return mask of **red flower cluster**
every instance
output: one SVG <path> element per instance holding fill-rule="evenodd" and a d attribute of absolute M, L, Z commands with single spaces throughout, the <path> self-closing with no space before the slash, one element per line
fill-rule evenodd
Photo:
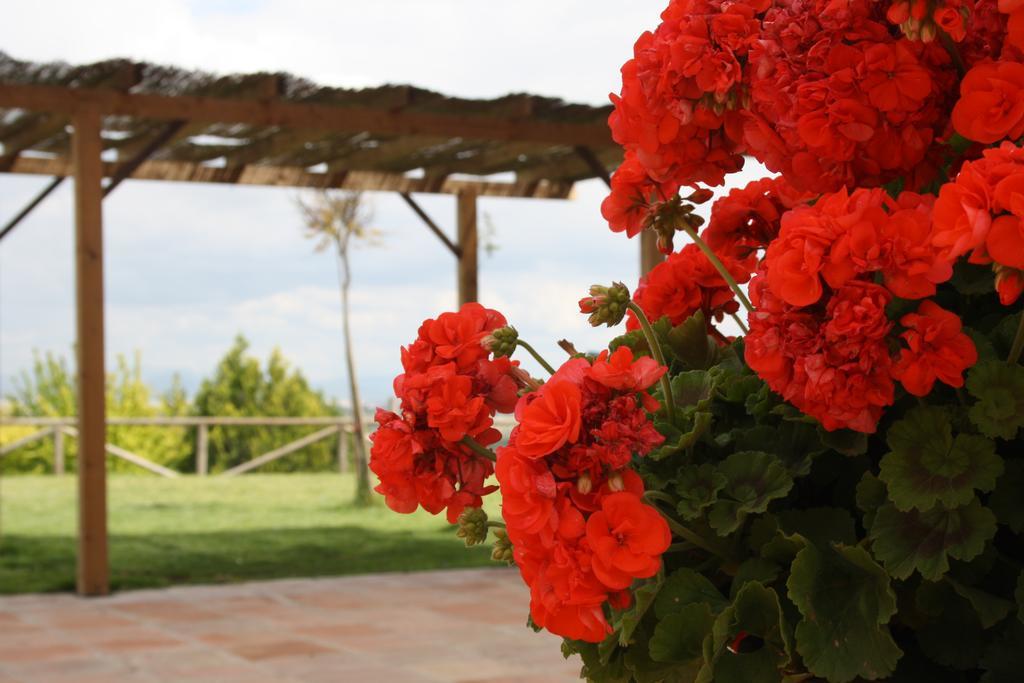
<path fill-rule="evenodd" d="M 698 311 L 703 311 L 708 324 L 716 320 L 721 321 L 724 315 L 735 313 L 739 310 L 739 304 L 726 281 L 695 244 L 688 244 L 680 251 L 672 254 L 642 278 L 633 296 L 633 300 L 653 322 L 667 315 L 674 326 L 680 324 Z M 724 254 L 718 254 L 720 259 L 738 283 L 746 283 L 750 278 L 750 260 L 741 261 Z M 627 323 L 627 329 L 636 330 L 640 327 L 635 315 L 630 311 Z"/>
<path fill-rule="evenodd" d="M 656 31 L 643 33 L 634 46 L 634 57 L 623 66 L 621 94 L 610 96 L 615 108 L 608 121 L 614 138 L 626 151 L 626 160 L 613 177 L 611 193 L 601 209 L 613 230 L 635 235 L 656 210 L 658 202 L 674 197 L 681 186 L 699 183 L 722 185 L 726 174 L 742 169 L 741 120 L 736 112 L 741 103 L 744 62 L 758 35 L 757 13 L 765 10 L 769 0 L 671 0 Z"/>
<path fill-rule="evenodd" d="M 481 505 L 481 497 L 497 489 L 483 483 L 494 472 L 491 462 L 482 458 L 460 442 L 467 435 L 485 446 L 499 441 L 500 433 L 492 427 L 494 412 L 511 412 L 518 398 L 518 386 L 511 372 L 515 364 L 505 357 L 492 359 L 480 341 L 490 332 L 507 324 L 502 314 L 470 302 L 457 313 L 445 313 L 422 324 L 416 341 L 401 350 L 404 373 L 395 378 L 394 389 L 401 402 L 401 415 L 379 409 L 376 418 L 379 427 L 372 436 L 370 467 L 381 481 L 375 490 L 384 495 L 387 506 L 400 513 L 411 513 L 420 505 L 434 515 L 447 508 L 448 521 L 454 522 L 465 507 Z"/>
<path fill-rule="evenodd" d="M 935 294 L 936 285 L 952 277 L 952 258 L 934 244 L 929 198 L 906 192 L 895 201 L 880 189 L 859 189 L 850 194 L 845 190 L 823 197 L 812 206 L 800 206 L 784 215 L 778 237 L 768 248 L 761 271 L 751 284 L 751 297 L 758 311 L 751 316 L 745 349 L 747 363 L 777 392 L 806 414 L 816 417 L 827 430 L 846 428 L 873 433 L 884 407 L 894 402 L 894 378 L 916 395 L 928 394 L 936 378 L 959 387 L 963 371 L 977 361 L 971 340 L 948 317 L 957 318 L 929 301 L 922 304 L 919 314 L 903 317 L 907 347 L 895 364 L 890 351 L 892 325 L 884 311 L 894 295 L 906 299 L 921 299 Z M 885 285 L 875 284 L 876 275 Z"/>
<path fill-rule="evenodd" d="M 734 189 L 713 204 L 709 223 L 700 237 L 717 253 L 729 255 L 738 260 L 745 261 L 767 247 L 778 234 L 782 214 L 814 196 L 800 192 L 781 176 L 752 181 L 742 188 Z"/>
<path fill-rule="evenodd" d="M 977 264 L 992 264 L 996 274 L 996 285 L 1002 302 L 1006 305 L 1014 303 L 1024 290 L 1024 149 L 1005 141 L 1000 147 L 985 150 L 982 159 L 964 164 L 954 181 L 941 187 L 934 209 L 934 243 L 948 259 L 954 259 L 966 254 L 971 262 Z"/>
<path fill-rule="evenodd" d="M 603 352 L 592 364 L 582 357 L 568 361 L 538 390 L 524 396 L 515 410 L 520 425 L 514 430 L 508 447 L 500 449 L 496 471 L 502 492 L 502 512 L 514 550 L 515 561 L 531 591 L 531 617 L 537 625 L 568 638 L 597 642 L 611 632 L 604 609 L 606 602 L 621 609 L 630 603 L 628 589 L 634 579 L 653 576 L 660 567 L 660 558 L 669 545 L 671 536 L 666 523 L 652 507 L 642 503 L 643 483 L 628 466 L 634 456 L 643 456 L 664 440 L 644 412 L 657 410 L 657 402 L 646 392 L 666 370 L 650 358 L 635 359 L 626 346 L 610 354 Z"/>
<path fill-rule="evenodd" d="M 744 142 L 749 151 L 773 171 L 781 171 L 797 187 L 822 192 L 861 185 L 878 185 L 908 172 L 924 160 L 933 140 L 943 133 L 956 79 L 955 70 L 939 41 L 922 42 L 893 37 L 886 22 L 884 5 L 870 0 L 831 2 L 827 0 L 776 0 L 762 18 L 757 47 L 750 52 L 750 104 L 744 129 Z"/>

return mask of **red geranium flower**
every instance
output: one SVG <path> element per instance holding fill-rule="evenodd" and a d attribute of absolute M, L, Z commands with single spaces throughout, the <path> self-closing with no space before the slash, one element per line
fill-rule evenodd
<path fill-rule="evenodd" d="M 963 373 L 978 361 L 977 351 L 971 338 L 962 332 L 962 322 L 957 315 L 928 300 L 923 302 L 916 313 L 906 315 L 899 322 L 908 329 L 900 336 L 908 346 L 901 351 L 899 360 L 893 370 L 893 376 L 900 381 L 909 393 L 921 397 L 929 395 L 936 380 L 953 387 L 962 387 L 964 383 Z"/>
<path fill-rule="evenodd" d="M 600 510 L 593 513 L 587 521 L 586 530 L 587 538 L 593 551 L 593 570 L 602 583 L 612 589 L 624 589 L 629 587 L 634 579 L 652 577 L 661 567 L 661 556 L 671 543 L 671 535 L 667 523 L 655 509 L 645 504 L 636 496 L 630 493 L 623 492 L 606 496 L 602 501 Z"/>
<path fill-rule="evenodd" d="M 952 119 L 955 130 L 968 139 L 987 144 L 1006 139 L 1018 140 L 1024 132 L 1024 64 L 1005 61 L 977 64 L 965 76 L 960 87 L 961 96 L 953 110 Z"/>
<path fill-rule="evenodd" d="M 528 457 L 542 457 L 555 451 L 568 443 L 574 443 L 578 440 L 580 431 L 580 415 L 582 398 L 579 387 L 571 381 L 556 376 L 551 378 L 534 396 L 522 413 L 518 434 L 517 445 L 519 452 Z"/>

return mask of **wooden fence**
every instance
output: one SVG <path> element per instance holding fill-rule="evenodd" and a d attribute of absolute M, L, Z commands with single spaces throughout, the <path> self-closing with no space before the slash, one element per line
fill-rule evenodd
<path fill-rule="evenodd" d="M 109 418 L 106 423 L 110 426 L 130 425 L 135 426 L 194 427 L 197 431 L 196 442 L 196 475 L 203 476 L 209 475 L 209 428 L 220 426 L 280 427 L 309 426 L 321 426 L 319 430 L 283 445 L 220 473 L 219 476 L 235 476 L 258 468 L 327 438 L 338 435 L 337 463 L 340 472 L 348 470 L 348 450 L 350 438 L 354 438 L 354 421 L 349 417 L 328 416 L 324 417 L 169 417 Z M 65 437 L 78 438 L 77 419 L 73 417 L 12 417 L 0 419 L 0 426 L 33 426 L 39 428 L 36 432 L 0 447 L 0 459 L 22 447 L 46 438 L 53 439 L 54 455 L 54 473 L 61 476 L 65 471 Z M 121 459 L 158 475 L 169 478 L 178 477 L 180 473 L 156 463 L 141 455 L 107 442 L 105 448 L 108 455 Z M 507 434 L 513 424 L 509 416 L 498 416 L 494 426 Z M 364 416 L 364 425 L 370 426 L 373 422 L 372 416 Z"/>
<path fill-rule="evenodd" d="M 107 422 L 110 426 L 130 425 L 137 426 L 196 427 L 196 475 L 205 476 L 209 473 L 209 428 L 220 426 L 272 427 L 277 426 L 321 426 L 319 430 L 288 443 L 222 472 L 220 476 L 233 476 L 247 472 L 284 457 L 322 440 L 339 435 L 337 457 L 339 470 L 345 472 L 348 466 L 347 451 L 354 424 L 350 417 L 169 417 L 109 418 Z M 0 447 L 0 458 L 24 446 L 46 438 L 52 438 L 54 449 L 54 473 L 60 475 L 65 472 L 65 437 L 78 438 L 75 417 L 13 417 L 0 420 L 0 426 L 33 426 L 39 428 L 36 432 Z M 160 465 L 141 455 L 107 442 L 105 448 L 108 455 L 124 460 L 160 476 L 171 478 L 179 476 L 178 472 Z M 364 417 L 364 424 L 371 424 L 372 418 Z"/>

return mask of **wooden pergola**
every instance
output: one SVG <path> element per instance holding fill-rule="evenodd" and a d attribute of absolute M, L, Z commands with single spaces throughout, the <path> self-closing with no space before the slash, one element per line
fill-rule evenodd
<path fill-rule="evenodd" d="M 66 178 L 74 177 L 79 459 L 79 537 L 77 590 L 85 596 L 109 593 L 106 486 L 106 437 L 102 199 L 126 179 L 397 192 L 456 258 L 459 302 L 477 299 L 477 198 L 483 196 L 568 199 L 576 182 L 597 177 L 607 179 L 622 157 L 605 124 L 610 109 L 564 103 L 560 100 L 521 94 L 490 100 L 459 99 L 404 85 L 355 90 L 322 87 L 290 75 L 261 73 L 224 77 L 120 59 L 80 66 L 20 62 L 0 53 L 0 172 L 50 176 L 50 183 L 0 230 L 0 241 Z M 416 192 L 455 195 L 457 238 L 452 241 L 412 197 Z M 660 258 L 651 239 L 641 242 L 641 269 L 645 272 Z"/>

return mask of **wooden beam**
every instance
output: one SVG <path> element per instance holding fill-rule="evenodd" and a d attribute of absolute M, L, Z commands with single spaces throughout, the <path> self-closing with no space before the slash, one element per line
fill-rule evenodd
<path fill-rule="evenodd" d="M 303 187 L 360 191 L 392 191 L 413 193 L 457 194 L 467 189 L 480 196 L 546 199 L 570 199 L 573 195 L 573 183 L 560 181 L 520 182 L 510 183 L 449 179 L 437 184 L 426 178 L 412 178 L 399 174 L 362 171 L 345 171 L 333 174 L 312 173 L 301 167 L 283 167 L 252 164 L 243 169 L 218 167 L 188 162 L 154 160 L 141 163 L 131 175 L 131 179 L 286 187 Z M 72 164 L 66 158 L 19 157 L 12 167 L 10 173 L 68 176 L 73 174 Z M 102 166 L 104 175 L 113 178 L 121 164 L 106 163 Z"/>
<path fill-rule="evenodd" d="M 640 232 L 640 274 L 643 276 L 650 272 L 653 268 L 664 260 L 664 256 L 657 247 L 657 235 L 652 229 L 646 229 Z"/>
<path fill-rule="evenodd" d="M 457 277 L 459 304 L 478 301 L 478 240 L 477 217 L 477 194 L 471 191 L 465 191 L 457 194 L 458 247 L 460 251 L 458 261 Z"/>
<path fill-rule="evenodd" d="M 442 242 L 451 252 L 456 258 L 460 258 L 461 254 L 460 247 L 454 244 L 451 240 L 420 206 L 408 193 L 400 192 L 401 197 L 419 217 L 424 223 Z"/>
<path fill-rule="evenodd" d="M 0 241 L 4 238 L 46 198 L 51 193 L 63 182 L 65 176 L 57 176 L 52 179 L 50 183 L 46 186 L 16 215 L 0 230 Z"/>
<path fill-rule="evenodd" d="M 172 139 L 186 124 L 182 121 L 174 121 L 168 125 L 130 159 L 118 165 L 103 191 L 104 198 L 108 195 L 122 182 L 129 177 L 148 159 Z"/>
<path fill-rule="evenodd" d="M 73 114 L 82 105 L 96 107 L 103 114 L 149 119 L 199 121 L 211 123 L 238 123 L 259 126 L 275 126 L 346 132 L 364 131 L 380 135 L 417 135 L 488 140 L 521 141 L 600 148 L 614 145 L 609 130 L 604 120 L 591 123 L 568 123 L 509 116 L 495 116 L 468 114 L 449 114 L 295 102 L 277 99 L 261 101 L 185 95 L 171 96 L 120 92 L 106 88 L 81 88 L 54 86 L 1 84 L 0 89 L 0 107 Z"/>
<path fill-rule="evenodd" d="M 79 449 L 78 453 L 79 527 L 77 588 L 81 595 L 106 595 L 109 591 L 106 486 L 106 431 L 103 264 L 101 128 L 101 110 L 94 106 L 86 106 L 73 115 L 74 131 L 72 142 L 75 189 L 77 348 Z"/>

